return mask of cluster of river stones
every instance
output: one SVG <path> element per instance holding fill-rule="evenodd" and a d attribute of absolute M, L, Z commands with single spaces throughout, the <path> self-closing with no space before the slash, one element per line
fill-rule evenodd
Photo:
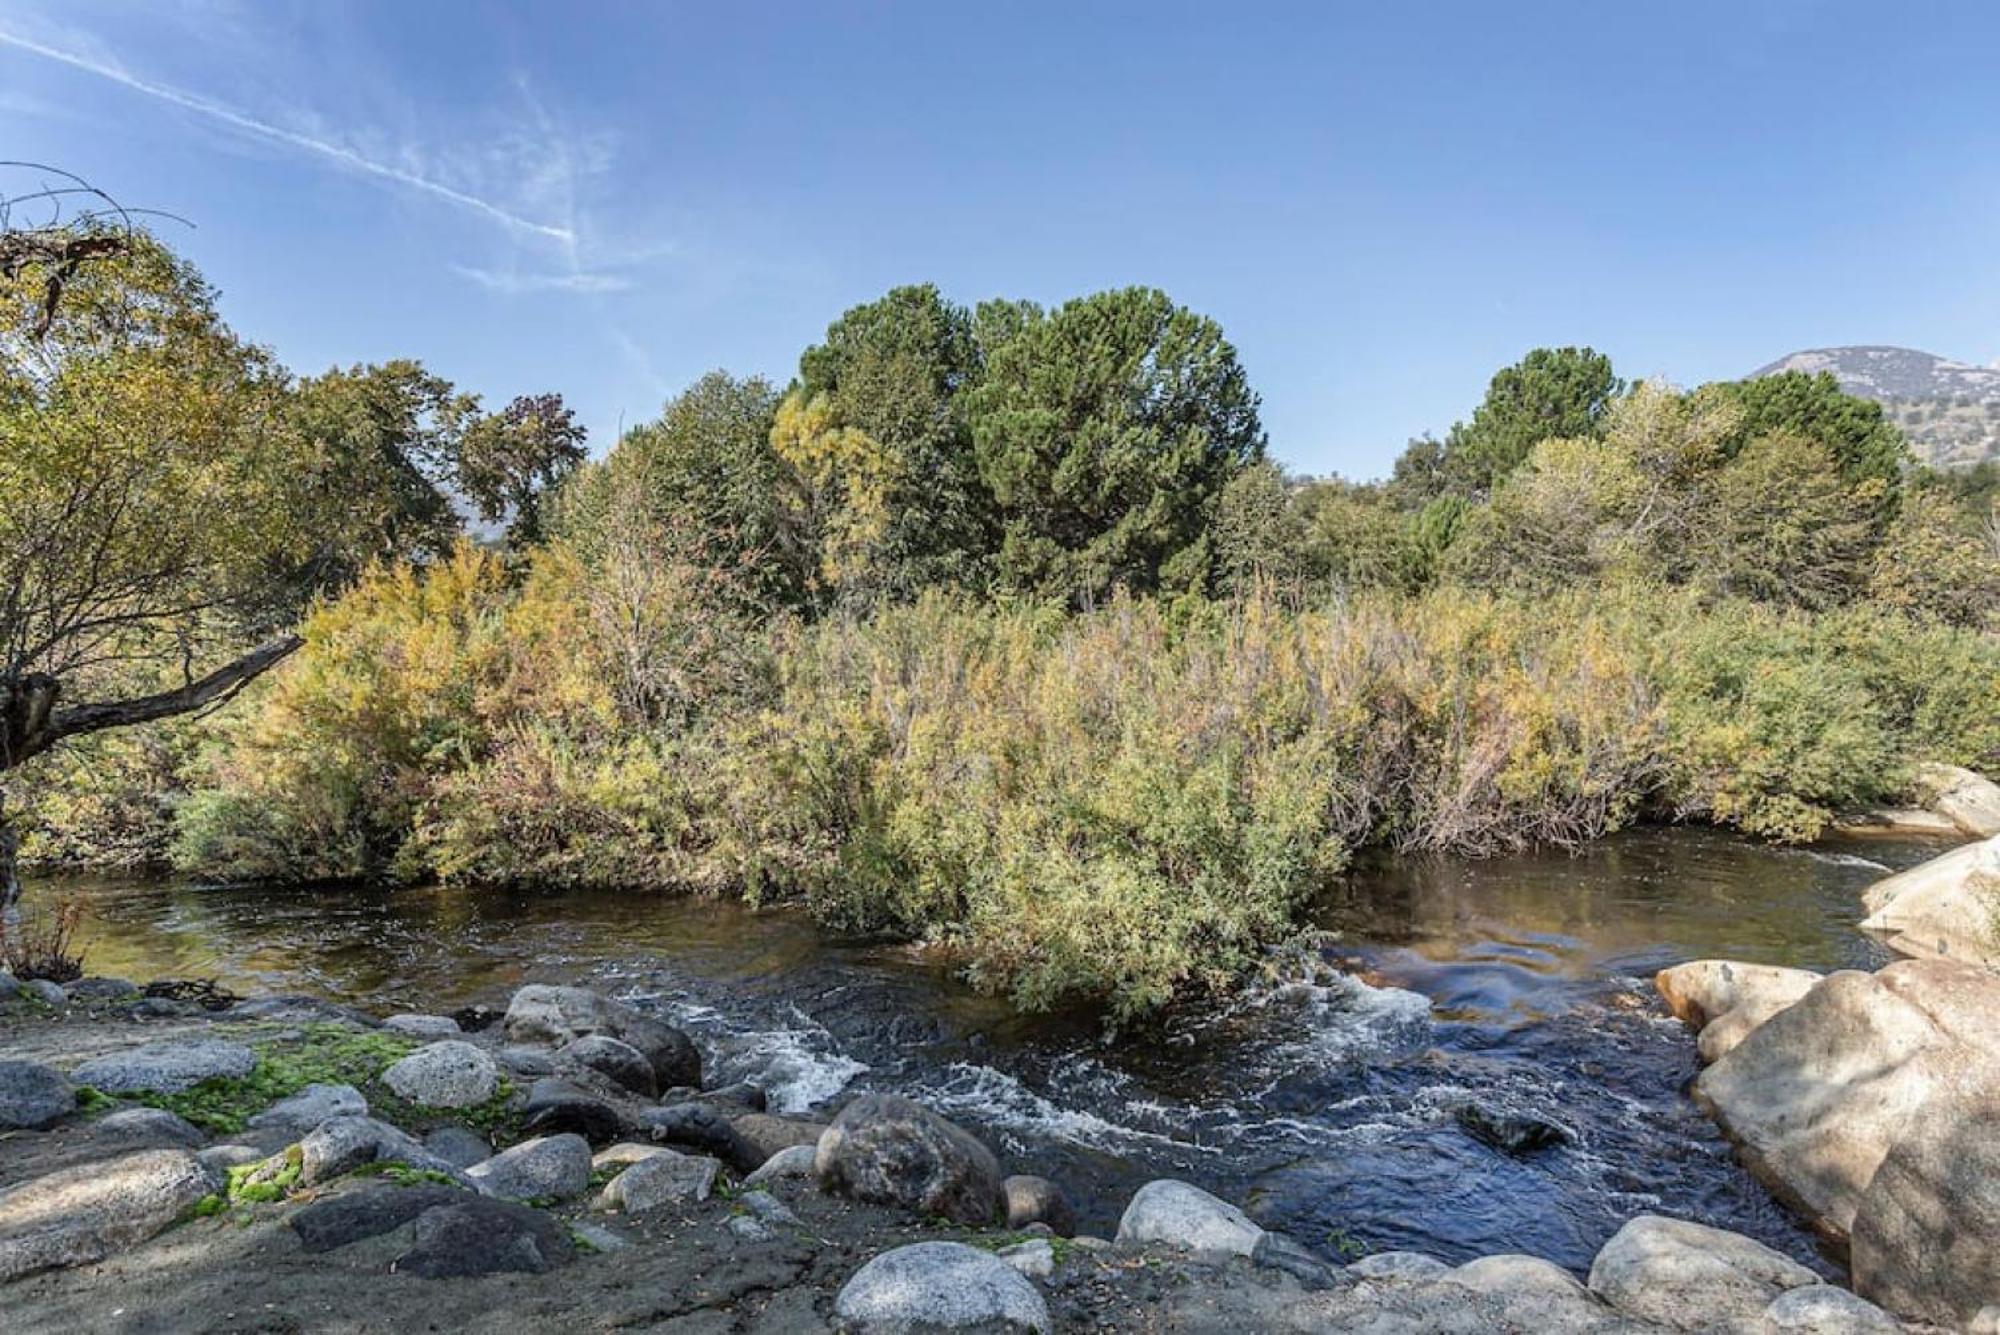
<path fill-rule="evenodd" d="M 1583 1280 L 1537 1257 L 1501 1254 L 1454 1266 L 1414 1252 L 1388 1252 L 1338 1265 L 1189 1183 L 1160 1179 L 1134 1194 L 1110 1238 L 1083 1235 L 1061 1187 L 1038 1176 L 1007 1176 L 981 1139 L 917 1103 L 881 1092 L 857 1095 L 826 1122 L 770 1114 L 754 1087 L 702 1088 L 702 1054 L 684 1032 L 632 1006 L 582 988 L 523 986 L 503 1010 L 376 1018 L 309 998 L 264 998 L 205 1013 L 107 978 L 61 986 L 0 976 L 0 1007 L 16 1012 L 95 1008 L 153 1041 L 117 1042 L 77 1061 L 0 1058 L 0 1154 L 39 1135 L 103 1148 L 35 1177 L 0 1172 L 0 1286 L 46 1271 L 97 1264 L 221 1208 L 276 1210 L 304 1256 L 393 1241 L 387 1271 L 463 1283 L 582 1264 L 645 1265 L 645 1246 L 619 1230 L 660 1212 L 720 1214 L 741 1243 L 815 1232 L 800 1218 L 829 1201 L 864 1203 L 940 1235 L 861 1251 L 782 1328 L 884 1332 L 1082 1328 L 1197 1330 L 1882 1332 L 1933 1328 L 2000 1331 L 2000 950 L 1994 935 L 2000 837 L 1992 837 L 1881 883 L 1868 894 L 1869 926 L 1908 958 L 1877 971 L 1825 975 L 1717 960 L 1677 966 L 1656 980 L 1670 1008 L 1696 1029 L 1706 1068 L 1692 1090 L 1758 1173 L 1851 1260 L 1852 1290 L 1751 1239 L 1690 1221 L 1642 1214 L 1607 1241 Z M 220 1140 L 146 1100 L 249 1085 L 261 1061 L 247 1036 L 303 1032 L 288 1025 L 394 1034 L 408 1048 L 363 1085 L 310 1084 L 276 1100 Z"/>

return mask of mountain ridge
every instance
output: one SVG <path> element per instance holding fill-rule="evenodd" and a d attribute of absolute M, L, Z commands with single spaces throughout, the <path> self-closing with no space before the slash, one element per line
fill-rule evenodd
<path fill-rule="evenodd" d="M 1919 460 L 1937 468 L 1971 467 L 1990 460 L 2000 460 L 2000 365 L 1980 366 L 1917 350 L 1889 345 L 1850 345 L 1797 351 L 1757 369 L 1750 378 L 1792 371 L 1832 373 L 1845 392 L 1881 403 L 1890 419 L 1903 430 Z"/>

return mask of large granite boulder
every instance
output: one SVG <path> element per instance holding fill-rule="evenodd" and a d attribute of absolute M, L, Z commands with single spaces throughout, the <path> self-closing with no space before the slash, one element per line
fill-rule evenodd
<path fill-rule="evenodd" d="M 1964 833 L 1980 839 L 2000 835 L 2000 785 L 1971 770 L 1960 767 L 1933 763 L 1919 766 L 1913 779 L 1916 795 L 1925 807 L 1948 818 Z"/>
<path fill-rule="evenodd" d="M 366 1117 L 370 1111 L 365 1097 L 351 1085 L 316 1083 L 307 1086 L 250 1118 L 247 1125 L 254 1130 L 273 1128 L 296 1136 L 306 1134 L 335 1117 Z"/>
<path fill-rule="evenodd" d="M 181 1093 L 210 1079 L 240 1079 L 249 1075 L 256 1066 L 257 1056 L 245 1045 L 219 1039 L 200 1039 L 188 1041 L 151 1043 L 82 1062 L 71 1074 L 74 1082 L 113 1095 L 144 1093 Z"/>
<path fill-rule="evenodd" d="M 295 1166 L 297 1184 L 305 1188 L 327 1182 L 373 1163 L 401 1163 L 417 1169 L 456 1175 L 452 1165 L 426 1151 L 420 1142 L 396 1127 L 366 1116 L 342 1115 L 326 1119 L 298 1142 L 296 1156 L 286 1153 L 274 1157 L 251 1181 L 273 1180 L 288 1175 Z"/>
<path fill-rule="evenodd" d="M 1972 1327 L 1983 1308 L 2000 1317 L 2000 1089 L 1993 1067 L 1940 1072 L 1939 1087 L 1889 1148 L 1862 1196 L 1853 1221 L 1850 1248 L 1853 1283 L 1859 1292 L 1900 1314 L 1948 1327 Z"/>
<path fill-rule="evenodd" d="M 0 1130 L 44 1128 L 76 1109 L 76 1096 L 72 1083 L 57 1070 L 35 1062 L 4 1060 L 0 1062 Z"/>
<path fill-rule="evenodd" d="M 217 1188 L 217 1178 L 185 1149 L 148 1150 L 106 1161 L 89 1163 L 32 1180 L 0 1194 L 0 1283 L 42 1270 L 98 1262 L 114 1252 L 138 1244 L 173 1224 L 185 1211 Z"/>
<path fill-rule="evenodd" d="M 1723 960 L 1697 960 L 1662 970 L 1655 976 L 1655 986 L 1671 1011 L 1698 1035 L 1698 1047 L 1705 1062 L 1717 1060 L 1772 1016 L 1795 1003 L 1821 981 L 1822 975 L 1806 970 Z"/>
<path fill-rule="evenodd" d="M 999 1335 L 1003 1332 L 1046 1332 L 1054 1329 L 1047 1306 L 1037 1289 L 1012 1266 L 994 1254 L 959 1243 L 933 1241 L 901 1247 L 873 1258 L 848 1281 L 835 1298 L 835 1316 L 841 1328 L 862 1335 L 914 1335 L 918 1332 L 975 1331 Z"/>
<path fill-rule="evenodd" d="M 1000 1167 L 990 1150 L 974 1136 L 915 1102 L 889 1094 L 868 1094 L 850 1102 L 820 1138 L 816 1154 L 816 1174 L 825 1189 L 863 1201 L 902 1207 L 924 1215 L 970 1225 L 987 1225 L 1003 1209 Z"/>
<path fill-rule="evenodd" d="M 1808 1268 L 1751 1239 L 1706 1225 L 1644 1214 L 1627 1222 L 1598 1252 L 1589 1275 L 1589 1289 L 1623 1313 L 1670 1329 L 1694 1331 L 1752 1326 L 1770 1304 L 1788 1290 L 1819 1283 L 1819 1276 Z"/>
<path fill-rule="evenodd" d="M 1157 1243 L 1196 1253 L 1252 1256 L 1265 1231 L 1237 1208 L 1190 1184 L 1168 1178 L 1147 1183 L 1136 1192 L 1121 1218 L 1117 1234 L 1119 1244 L 1138 1245 Z"/>
<path fill-rule="evenodd" d="M 1945 957 L 2000 968 L 2000 835 L 1956 849 L 1876 883 L 1866 891 L 1862 900 L 1870 915 L 1859 925 L 1898 954 L 1907 957 Z"/>
<path fill-rule="evenodd" d="M 1891 1147 L 1908 1138 L 1933 1139 L 1962 1134 L 1950 1117 L 1922 1113 L 1933 1094 L 1947 1087 L 2000 1088 L 2000 976 L 1956 961 L 1929 959 L 1899 962 L 1873 975 L 1849 971 L 1832 974 L 1797 1003 L 1777 1014 L 1701 1074 L 1692 1094 L 1736 1143 L 1746 1163 L 1780 1195 L 1836 1240 L 1849 1236 L 1863 1197 Z"/>
<path fill-rule="evenodd" d="M 630 1006 L 583 988 L 531 985 L 517 990 L 503 1020 L 509 1041 L 561 1047 L 586 1036 L 606 1035 L 639 1050 L 652 1065 L 657 1088 L 698 1087 L 702 1081 L 700 1052 L 684 1032 Z"/>

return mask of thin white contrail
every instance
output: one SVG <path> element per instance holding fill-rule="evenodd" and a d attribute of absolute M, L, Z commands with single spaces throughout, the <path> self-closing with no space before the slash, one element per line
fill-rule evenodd
<path fill-rule="evenodd" d="M 572 244 L 575 239 L 572 229 L 534 222 L 481 198 L 394 166 L 373 160 L 348 148 L 264 122 L 206 98 L 133 76 L 122 69 L 0 29 L 0 45 L 10 46 L 71 67 L 277 143 L 326 157 L 348 168 L 418 190 L 485 215 L 512 228 Z"/>

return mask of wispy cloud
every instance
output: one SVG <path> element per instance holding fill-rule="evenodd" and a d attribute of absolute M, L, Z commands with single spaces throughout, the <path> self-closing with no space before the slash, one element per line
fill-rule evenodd
<path fill-rule="evenodd" d="M 542 292 L 607 293 L 629 290 L 631 281 L 618 275 L 580 270 L 569 272 L 526 272 L 501 271 L 453 263 L 453 271 L 491 291 L 511 295 Z"/>
<path fill-rule="evenodd" d="M 436 197 L 482 215 L 521 233 L 548 238 L 573 247 L 577 238 L 572 227 L 537 222 L 500 205 L 417 172 L 371 157 L 344 145 L 267 122 L 206 97 L 132 75 L 119 65 L 47 44 L 0 28 L 0 46 L 12 47 L 73 68 L 277 144 L 330 160 L 342 167 Z"/>

